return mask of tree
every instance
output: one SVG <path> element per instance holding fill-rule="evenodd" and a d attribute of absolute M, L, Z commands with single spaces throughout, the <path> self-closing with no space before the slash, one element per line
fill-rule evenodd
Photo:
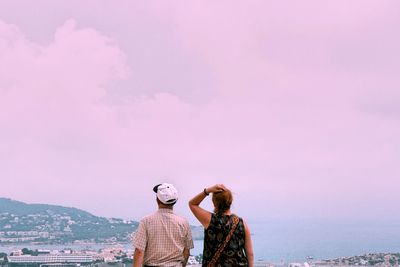
<path fill-rule="evenodd" d="M 37 249 L 35 250 L 31 250 L 27 248 L 23 248 L 22 250 L 22 254 L 24 255 L 28 255 L 37 256 L 39 255 L 39 253 Z"/>
<path fill-rule="evenodd" d="M 0 252 L 0 266 L 4 266 L 7 265 L 8 260 L 7 258 L 7 254 L 5 253 Z"/>

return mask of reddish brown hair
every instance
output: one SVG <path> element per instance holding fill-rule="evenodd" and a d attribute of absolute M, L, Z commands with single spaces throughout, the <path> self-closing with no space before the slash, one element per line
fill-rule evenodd
<path fill-rule="evenodd" d="M 232 194 L 230 190 L 226 190 L 222 192 L 213 193 L 212 199 L 214 206 L 214 212 L 217 213 L 223 213 L 229 210 L 231 206 L 233 199 L 233 198 Z"/>

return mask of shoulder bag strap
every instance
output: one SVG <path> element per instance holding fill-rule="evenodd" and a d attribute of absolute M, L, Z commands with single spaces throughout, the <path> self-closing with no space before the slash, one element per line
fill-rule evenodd
<path fill-rule="evenodd" d="M 233 217 L 233 224 L 231 229 L 225 240 L 220 246 L 217 250 L 213 257 L 207 266 L 207 267 L 211 267 L 215 266 L 216 261 L 218 260 L 221 254 L 228 243 L 233 235 L 234 232 L 239 222 L 239 218 L 235 215 Z"/>

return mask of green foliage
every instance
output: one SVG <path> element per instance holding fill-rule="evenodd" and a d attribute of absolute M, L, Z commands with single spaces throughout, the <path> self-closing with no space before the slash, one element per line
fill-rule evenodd
<path fill-rule="evenodd" d="M 0 266 L 7 266 L 8 259 L 7 258 L 7 254 L 2 252 L 0 252 Z"/>
<path fill-rule="evenodd" d="M 379 264 L 385 262 L 381 259 L 372 259 L 368 260 L 368 262 L 369 265 L 374 265 Z"/>
<path fill-rule="evenodd" d="M 132 264 L 133 262 L 134 261 L 130 258 L 124 257 L 126 258 L 122 258 L 122 263 L 127 264 Z"/>
<path fill-rule="evenodd" d="M 39 255 L 38 250 L 31 250 L 27 248 L 23 248 L 22 250 L 22 254 L 24 255 L 28 255 L 37 256 Z"/>
<path fill-rule="evenodd" d="M 200 255 L 195 256 L 196 261 L 201 263 L 203 258 L 203 254 L 198 254 Z"/>

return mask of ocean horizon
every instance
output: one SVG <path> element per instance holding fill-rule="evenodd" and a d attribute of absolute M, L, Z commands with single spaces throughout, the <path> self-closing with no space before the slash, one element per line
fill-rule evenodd
<path fill-rule="evenodd" d="M 294 261 L 305 262 L 308 256 L 317 259 L 329 259 L 350 256 L 361 255 L 371 253 L 400 252 L 400 221 L 360 220 L 339 220 L 317 219 L 283 219 L 281 220 L 267 220 L 255 222 L 249 222 L 249 226 L 253 234 L 252 237 L 255 256 L 256 260 L 262 260 L 274 262 L 283 262 Z"/>

